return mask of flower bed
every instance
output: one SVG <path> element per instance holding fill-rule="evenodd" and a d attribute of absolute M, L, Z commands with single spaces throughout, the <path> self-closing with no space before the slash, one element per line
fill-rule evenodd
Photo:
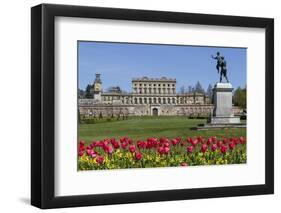
<path fill-rule="evenodd" d="M 223 138 L 218 139 L 216 136 L 208 138 L 200 137 L 193 138 L 189 137 L 184 139 L 179 137 L 177 138 L 169 139 L 164 137 L 160 138 L 149 138 L 143 141 L 134 141 L 128 137 L 123 137 L 119 139 L 106 139 L 99 141 L 94 141 L 89 145 L 85 146 L 85 141 L 81 140 L 78 146 L 78 170 L 85 170 L 112 169 L 162 167 L 187 166 L 206 165 L 231 164 L 237 164 L 246 163 L 246 140 L 243 136 L 239 137 Z"/>

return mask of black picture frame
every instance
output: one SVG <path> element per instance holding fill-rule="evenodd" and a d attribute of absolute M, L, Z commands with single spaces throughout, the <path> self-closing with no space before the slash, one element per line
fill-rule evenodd
<path fill-rule="evenodd" d="M 156 11 L 123 9 L 119 9 L 96 7 L 74 6 L 46 4 L 42 4 L 31 8 L 31 204 L 37 207 L 45 209 L 52 208 L 114 204 L 148 202 L 205 198 L 213 198 L 233 196 L 244 196 L 251 195 L 270 194 L 274 193 L 274 20 L 269 18 L 245 17 L 201 14 Z M 72 17 L 109 19 L 154 22 L 211 25 L 245 27 L 256 28 L 264 28 L 266 33 L 265 63 L 266 79 L 265 77 L 266 93 L 266 108 L 265 113 L 266 117 L 265 140 L 265 184 L 260 185 L 230 186 L 210 188 L 186 189 L 155 191 L 105 194 L 64 196 L 58 197 L 54 196 L 55 182 L 54 140 L 55 126 L 55 107 L 54 62 L 55 58 L 54 49 L 54 21 L 57 16 Z"/>

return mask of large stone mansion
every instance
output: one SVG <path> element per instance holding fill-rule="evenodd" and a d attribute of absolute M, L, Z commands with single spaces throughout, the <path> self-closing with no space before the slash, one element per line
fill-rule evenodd
<path fill-rule="evenodd" d="M 79 110 L 81 115 L 92 116 L 98 117 L 99 116 L 107 117 L 112 116 L 141 116 L 152 115 L 159 116 L 157 115 L 184 116 L 207 116 L 211 114 L 213 110 L 213 105 L 211 104 L 210 97 L 201 93 L 176 93 L 176 79 L 163 77 L 159 78 L 151 78 L 145 77 L 132 79 L 132 92 L 128 93 L 123 91 L 118 87 L 112 87 L 107 91 L 103 93 L 102 86 L 101 75 L 97 73 L 91 89 L 92 99 L 79 99 Z"/>

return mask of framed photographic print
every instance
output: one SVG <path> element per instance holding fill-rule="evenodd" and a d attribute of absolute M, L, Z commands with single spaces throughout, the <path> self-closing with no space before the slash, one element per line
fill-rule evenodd
<path fill-rule="evenodd" d="M 32 107 L 31 204 L 40 208 L 51 208 L 145 202 L 267 194 L 273 194 L 274 188 L 274 20 L 269 18 L 260 18 L 139 10 L 43 4 L 31 8 L 31 21 L 32 57 L 31 69 Z"/>

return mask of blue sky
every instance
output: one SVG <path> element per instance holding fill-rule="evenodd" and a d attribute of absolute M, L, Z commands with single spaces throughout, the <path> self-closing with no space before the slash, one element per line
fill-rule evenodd
<path fill-rule="evenodd" d="M 211 59 L 211 55 L 215 56 L 217 51 L 221 52 L 227 62 L 228 77 L 234 88 L 239 86 L 244 87 L 246 84 L 246 58 L 247 48 L 230 48 L 212 47 L 190 46 L 147 44 L 125 43 L 101 42 L 94 42 L 78 41 L 78 62 L 79 88 L 84 90 L 87 84 L 92 84 L 95 77 L 95 73 L 100 73 L 104 90 L 111 86 L 120 86 L 122 90 L 131 91 L 131 79 L 135 77 L 140 77 L 144 76 L 158 78 L 163 76 L 177 79 L 177 92 L 183 85 L 186 89 L 189 85 L 194 86 L 198 80 L 205 89 L 211 84 L 213 85 L 220 80 L 216 68 L 216 60 Z"/>

